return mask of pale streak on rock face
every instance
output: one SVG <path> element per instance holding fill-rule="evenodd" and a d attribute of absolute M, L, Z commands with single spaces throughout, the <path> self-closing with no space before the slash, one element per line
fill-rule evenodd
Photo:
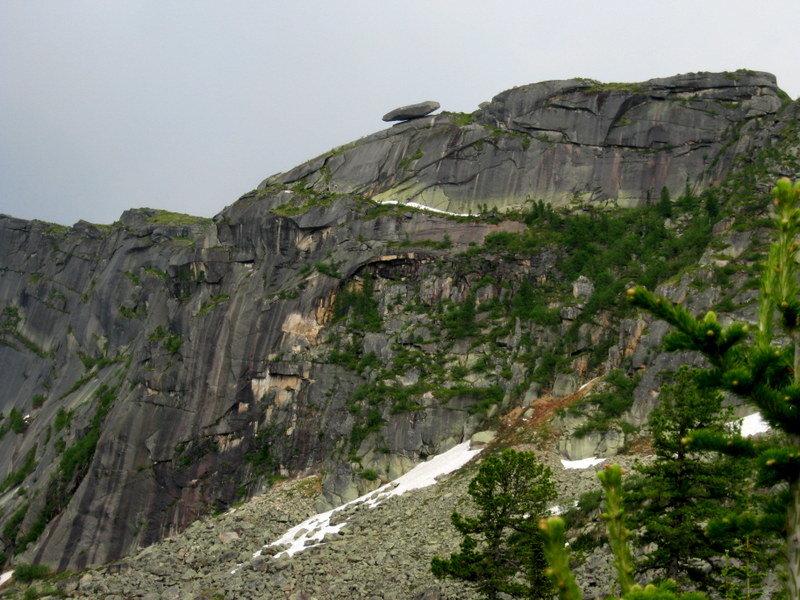
<path fill-rule="evenodd" d="M 251 382 L 251 390 L 255 399 L 260 399 L 266 396 L 271 392 L 276 392 L 274 403 L 278 405 L 282 404 L 289 398 L 291 393 L 299 389 L 302 381 L 300 377 L 279 375 L 272 375 L 268 373 L 262 378 L 254 378 Z"/>
<path fill-rule="evenodd" d="M 311 317 L 305 317 L 298 313 L 290 313 L 284 321 L 280 329 L 296 343 L 300 343 L 304 346 L 313 345 L 317 342 L 317 337 L 322 327 L 316 319 Z"/>

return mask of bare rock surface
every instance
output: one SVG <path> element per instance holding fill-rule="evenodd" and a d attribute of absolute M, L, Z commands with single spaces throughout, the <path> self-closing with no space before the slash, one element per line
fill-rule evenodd
<path fill-rule="evenodd" d="M 730 73 L 693 73 L 635 83 L 604 83 L 583 79 L 540 82 L 503 91 L 471 115 L 442 114 L 401 124 L 346 145 L 286 172 L 269 178 L 261 185 L 298 183 L 320 191 L 355 193 L 378 199 L 413 201 L 438 209 L 461 213 L 475 212 L 479 203 L 498 208 L 520 206 L 530 199 L 541 199 L 560 207 L 576 200 L 634 206 L 644 204 L 665 186 L 677 194 L 687 183 L 703 188 L 725 177 L 734 155 L 754 148 L 760 129 L 770 125 L 788 98 L 779 90 L 772 74 L 750 71 Z"/>
<path fill-rule="evenodd" d="M 408 120 L 425 116 L 437 109 L 441 107 L 437 101 L 425 101 L 418 103 L 405 106 L 394 109 L 383 116 L 382 120 L 387 122 Z"/>

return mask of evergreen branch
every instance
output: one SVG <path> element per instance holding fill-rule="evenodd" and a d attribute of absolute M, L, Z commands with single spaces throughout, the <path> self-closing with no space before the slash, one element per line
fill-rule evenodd
<path fill-rule="evenodd" d="M 644 309 L 675 327 L 678 330 L 667 335 L 664 342 L 667 351 L 692 350 L 702 352 L 714 366 L 721 367 L 728 352 L 747 336 L 748 329 L 746 325 L 736 323 L 724 330 L 717 321 L 716 314 L 710 311 L 701 319 L 695 319 L 687 309 L 661 296 L 657 296 L 640 286 L 628 288 L 627 298 L 634 305 Z"/>
<path fill-rule="evenodd" d="M 775 304 L 774 299 L 777 286 L 774 269 L 766 268 L 761 280 L 761 301 L 759 305 L 758 318 L 758 330 L 756 338 L 757 344 L 761 347 L 769 347 L 774 337 L 774 320 Z M 776 264 L 778 248 L 773 246 L 770 250 L 767 264 Z"/>
<path fill-rule="evenodd" d="M 569 553 L 566 547 L 565 530 L 565 523 L 561 517 L 556 516 L 548 519 L 542 519 L 539 525 L 545 541 L 543 548 L 549 567 L 546 572 L 551 578 L 557 590 L 561 600 L 582 600 L 582 594 L 576 583 L 575 578 L 569 566 Z"/>
<path fill-rule="evenodd" d="M 689 592 L 681 594 L 677 593 L 677 588 L 675 582 L 668 580 L 662 582 L 657 585 L 649 584 L 643 588 L 637 585 L 633 587 L 631 591 L 624 596 L 623 600 L 708 600 L 704 594 L 697 592 Z"/>
<path fill-rule="evenodd" d="M 800 476 L 800 449 L 792 446 L 774 446 L 761 453 L 759 457 L 760 475 L 759 481 L 764 485 L 770 486 L 785 481 L 796 481 Z"/>
<path fill-rule="evenodd" d="M 706 534 L 712 539 L 724 544 L 731 545 L 733 541 L 757 534 L 772 534 L 779 533 L 785 525 L 785 507 L 779 513 L 754 514 L 749 512 L 738 514 L 732 513 L 724 518 L 711 520 L 706 527 Z"/>
<path fill-rule="evenodd" d="M 621 469 L 620 465 L 616 464 L 605 467 L 604 471 L 599 472 L 598 475 L 606 495 L 606 510 L 602 517 L 606 522 L 609 536 L 609 541 L 615 558 L 614 563 L 618 573 L 621 592 L 624 596 L 630 590 L 634 583 L 633 576 L 633 561 L 628 543 L 629 531 L 625 528 L 623 518 L 624 514 Z"/>
<path fill-rule="evenodd" d="M 800 434 L 800 411 L 792 401 L 792 396 L 784 393 L 780 390 L 775 390 L 766 385 L 761 384 L 754 387 L 749 396 L 752 402 L 760 409 L 762 416 L 772 427 L 794 435 Z"/>
<path fill-rule="evenodd" d="M 700 429 L 692 432 L 681 441 L 687 449 L 698 450 L 709 450 L 736 457 L 751 458 L 758 456 L 758 451 L 754 442 L 739 435 L 731 436 L 721 434 L 715 431 Z"/>

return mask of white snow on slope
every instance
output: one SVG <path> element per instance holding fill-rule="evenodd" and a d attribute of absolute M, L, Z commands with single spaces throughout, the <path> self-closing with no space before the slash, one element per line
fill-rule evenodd
<path fill-rule="evenodd" d="M 387 200 L 380 203 L 384 204 L 403 205 L 419 209 L 441 214 L 464 217 L 474 216 L 472 213 L 456 213 L 434 208 L 415 202 L 407 202 L 403 203 L 396 200 Z"/>
<path fill-rule="evenodd" d="M 548 510 L 552 515 L 557 516 L 565 513 L 571 508 L 578 506 L 578 501 L 576 500 L 570 503 L 562 505 L 555 505 L 549 508 Z"/>
<path fill-rule="evenodd" d="M 581 391 L 594 383 L 602 378 L 603 377 L 597 377 L 588 381 L 582 385 L 578 389 L 578 391 Z"/>
<path fill-rule="evenodd" d="M 362 503 L 370 507 L 375 507 L 386 499 L 412 490 L 426 487 L 435 484 L 437 477 L 453 472 L 462 466 L 479 453 L 481 449 L 471 450 L 467 441 L 417 466 L 404 475 L 372 492 L 329 511 L 314 516 L 288 530 L 281 538 L 269 545 L 274 546 L 282 546 L 286 548 L 277 556 L 285 554 L 290 556 L 304 549 L 321 543 L 326 534 L 338 532 L 347 522 L 331 525 L 331 517 L 336 513 L 351 505 Z M 260 550 L 254 554 L 255 558 L 260 555 Z"/>
<path fill-rule="evenodd" d="M 767 432 L 770 428 L 768 423 L 763 418 L 759 412 L 746 416 L 738 421 L 740 424 L 740 432 L 743 437 L 749 437 L 761 433 Z"/>
<path fill-rule="evenodd" d="M 0 575 L 0 586 L 1 586 L 11 579 L 12 575 L 13 575 L 13 571 L 9 571 Z"/>
<path fill-rule="evenodd" d="M 589 468 L 602 463 L 606 461 L 606 458 L 591 457 L 584 459 L 571 461 L 567 460 L 561 459 L 562 466 L 566 469 L 584 469 Z"/>

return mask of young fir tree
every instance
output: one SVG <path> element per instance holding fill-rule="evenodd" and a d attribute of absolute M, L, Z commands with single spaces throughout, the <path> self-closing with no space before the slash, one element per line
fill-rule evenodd
<path fill-rule="evenodd" d="M 630 495 L 639 508 L 634 512 L 637 525 L 645 529 L 639 539 L 642 545 L 654 544 L 655 548 L 647 554 L 641 565 L 643 569 L 662 569 L 668 578 L 708 589 L 719 582 L 713 562 L 726 552 L 707 536 L 704 524 L 713 518 L 719 517 L 722 506 L 737 506 L 743 503 L 748 464 L 730 459 L 712 460 L 708 453 L 701 453 L 686 446 L 682 441 L 693 431 L 703 428 L 721 435 L 731 434 L 731 428 L 727 423 L 733 419 L 729 411 L 722 411 L 722 396 L 716 391 L 697 387 L 695 372 L 684 366 L 676 373 L 672 384 L 662 387 L 658 406 L 651 413 L 648 426 L 653 442 L 655 460 L 647 465 L 639 465 L 636 469 L 642 476 L 641 486 Z"/>
<path fill-rule="evenodd" d="M 598 474 L 605 493 L 605 512 L 601 515 L 606 524 L 610 544 L 614 559 L 613 563 L 617 572 L 619 596 L 614 598 L 625 600 L 708 600 L 707 596 L 699 592 L 678 593 L 675 581 L 665 580 L 656 584 L 648 584 L 643 587 L 635 583 L 633 560 L 629 544 L 630 533 L 625 526 L 625 513 L 621 469 L 619 465 L 611 465 Z M 552 517 L 539 523 L 545 539 L 544 550 L 549 566 L 547 572 L 550 576 L 561 600 L 582 600 L 582 593 L 569 566 L 570 557 L 565 538 L 565 525 L 562 517 Z"/>
<path fill-rule="evenodd" d="M 783 571 L 788 600 L 800 600 L 800 299 L 798 293 L 797 237 L 800 233 L 800 185 L 783 177 L 772 190 L 775 212 L 776 239 L 772 245 L 762 282 L 758 326 L 753 342 L 748 341 L 748 327 L 738 322 L 724 329 L 711 311 L 703 318 L 695 319 L 683 308 L 640 288 L 631 288 L 627 293 L 632 302 L 671 324 L 677 329 L 664 340 L 669 349 L 701 351 L 708 359 L 712 368 L 704 373 L 704 385 L 734 392 L 755 406 L 773 429 L 784 434 L 784 440 L 768 442 L 757 441 L 706 430 L 691 433 L 683 440 L 687 447 L 714 450 L 734 456 L 754 458 L 758 465 L 758 480 L 761 485 L 781 490 L 775 501 L 761 514 L 733 513 L 710 526 L 712 532 L 745 535 L 760 531 L 779 531 L 784 538 L 785 548 Z M 777 313 L 785 344 L 776 342 L 775 320 Z"/>
<path fill-rule="evenodd" d="M 463 536 L 461 551 L 446 558 L 434 557 L 431 566 L 433 574 L 439 578 L 449 577 L 471 582 L 484 600 L 495 600 L 508 597 L 531 599 L 552 597 L 552 586 L 545 572 L 546 564 L 543 552 L 543 537 L 537 523 L 547 513 L 547 506 L 556 496 L 550 469 L 538 462 L 533 453 L 507 450 L 486 459 L 469 485 L 468 492 L 477 510 L 476 517 L 469 517 L 453 512 L 452 524 Z"/>

